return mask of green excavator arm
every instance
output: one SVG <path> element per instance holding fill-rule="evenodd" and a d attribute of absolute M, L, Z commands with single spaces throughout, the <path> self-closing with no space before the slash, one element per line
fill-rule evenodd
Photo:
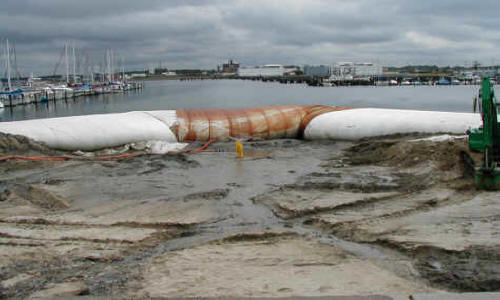
<path fill-rule="evenodd" d="M 483 123 L 481 127 L 469 130 L 469 146 L 470 150 L 483 153 L 483 160 L 481 166 L 475 167 L 475 182 L 477 188 L 491 190 L 500 188 L 500 125 L 498 122 L 498 110 L 500 103 L 497 104 L 492 82 L 488 76 L 482 79 L 479 97 L 480 110 Z"/>

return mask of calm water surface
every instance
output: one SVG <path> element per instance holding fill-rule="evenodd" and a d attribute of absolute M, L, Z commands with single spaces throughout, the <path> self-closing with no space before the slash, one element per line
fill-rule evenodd
<path fill-rule="evenodd" d="M 132 91 L 121 94 L 111 94 L 77 98 L 73 100 L 51 102 L 43 104 L 19 106 L 11 108 L 0 109 L 0 121 L 7 121 L 77 115 L 145 110 L 154 110 L 196 108 L 240 108 L 258 106 L 296 104 L 317 104 L 345 106 L 391 108 L 462 112 L 470 112 L 472 108 L 472 100 L 477 94 L 479 86 L 433 86 L 401 87 L 309 87 L 305 85 L 293 84 L 266 83 L 262 82 L 234 80 L 171 81 L 170 81 L 147 81 L 144 91 Z"/>

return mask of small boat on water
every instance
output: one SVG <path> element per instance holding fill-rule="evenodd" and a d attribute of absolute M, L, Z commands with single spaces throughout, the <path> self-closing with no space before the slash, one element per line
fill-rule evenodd
<path fill-rule="evenodd" d="M 449 80 L 445 78 L 440 78 L 437 83 L 439 85 L 451 85 L 451 84 L 450 80 Z"/>
<path fill-rule="evenodd" d="M 92 92 L 91 86 L 87 84 L 83 84 L 76 86 L 72 86 L 73 90 L 74 96 L 78 96 L 87 95 L 91 94 Z"/>
<path fill-rule="evenodd" d="M 15 104 L 24 102 L 23 101 L 24 97 L 23 91 L 20 89 L 16 89 L 18 90 L 8 91 L 1 91 L 0 94 L 0 101 L 4 107 L 5 103 L 11 103 Z"/>

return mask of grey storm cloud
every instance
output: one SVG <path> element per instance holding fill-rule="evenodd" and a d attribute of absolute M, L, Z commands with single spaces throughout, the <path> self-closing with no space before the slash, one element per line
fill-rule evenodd
<path fill-rule="evenodd" d="M 418 64 L 462 64 L 476 60 L 486 64 L 497 63 L 497 50 L 500 45 L 500 20 L 496 17 L 500 8 L 500 1 L 494 0 L 465 1 L 459 0 L 287 0 L 228 0 L 224 1 L 154 0 L 99 0 L 2 0 L 0 14 L 0 39 L 8 38 L 15 45 L 18 64 L 22 72 L 52 73 L 58 61 L 65 42 L 69 40 L 75 41 L 80 57 L 89 57 L 93 66 L 102 63 L 106 49 L 113 49 L 117 57 L 123 57 L 127 69 L 140 69 L 160 63 L 170 68 L 213 68 L 230 57 L 246 65 L 270 63 L 297 64 L 327 64 L 337 61 L 376 61 L 385 65 Z"/>

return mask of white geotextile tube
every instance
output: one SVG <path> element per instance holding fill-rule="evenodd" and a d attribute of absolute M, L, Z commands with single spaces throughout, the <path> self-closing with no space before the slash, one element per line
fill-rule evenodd
<path fill-rule="evenodd" d="M 43 142 L 52 148 L 67 150 L 94 150 L 122 145 L 134 142 L 153 140 L 177 143 L 177 138 L 171 130 L 170 125 L 176 123 L 176 111 L 168 111 L 142 112 L 134 112 L 90 115 L 8 122 L 0 122 L 0 132 L 26 136 L 40 142 Z"/>
<path fill-rule="evenodd" d="M 392 109 L 361 108 L 331 112 L 320 115 L 313 119 L 306 127 L 304 133 L 304 137 L 309 140 L 324 139 L 355 140 L 366 137 L 371 137 L 401 133 L 421 132 L 424 133 L 443 133 L 464 134 L 468 129 L 482 125 L 480 114 L 466 113 L 402 110 Z"/>
<path fill-rule="evenodd" d="M 142 141 L 160 141 L 166 143 L 178 143 L 177 138 L 170 128 L 177 124 L 177 112 L 173 110 L 103 114 L 8 122 L 0 122 L 0 132 L 26 136 L 35 140 L 46 144 L 51 148 L 67 150 L 94 150 L 122 145 Z M 482 122 L 479 114 L 404 110 L 362 108 L 330 112 L 315 117 L 305 128 L 304 135 L 305 139 L 326 139 L 355 140 L 360 138 L 411 132 L 464 134 L 467 129 L 480 126 Z M 172 145 L 164 146 L 160 148 L 169 150 Z M 203 122 L 202 126 L 209 126 Z"/>

